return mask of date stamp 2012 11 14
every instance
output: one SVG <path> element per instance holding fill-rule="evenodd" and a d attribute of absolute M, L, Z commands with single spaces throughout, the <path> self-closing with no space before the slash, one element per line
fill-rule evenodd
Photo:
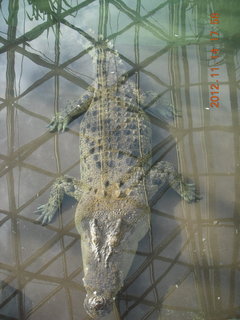
<path fill-rule="evenodd" d="M 219 97 L 219 92 L 220 86 L 218 76 L 219 78 L 219 69 L 220 69 L 217 62 L 216 62 L 220 55 L 220 48 L 217 47 L 215 42 L 210 51 L 211 52 L 210 61 L 210 76 L 212 79 L 212 83 L 210 83 L 210 98 L 209 96 L 210 102 L 210 107 L 216 107 L 218 108 L 220 104 Z M 210 24 L 213 25 L 218 25 L 220 21 L 219 19 L 221 14 L 217 13 L 211 13 L 210 16 Z M 219 32 L 218 28 L 214 28 L 214 31 L 210 31 L 210 40 L 213 41 L 217 41 L 220 39 L 219 36 Z"/>

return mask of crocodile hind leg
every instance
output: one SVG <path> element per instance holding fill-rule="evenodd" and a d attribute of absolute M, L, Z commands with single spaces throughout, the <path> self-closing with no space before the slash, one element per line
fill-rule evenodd
<path fill-rule="evenodd" d="M 183 199 L 190 203 L 195 202 L 201 199 L 201 197 L 197 191 L 194 183 L 189 183 L 185 181 L 182 175 L 177 172 L 174 166 L 170 163 L 166 161 L 160 161 L 153 166 L 148 174 L 146 182 L 147 182 L 147 186 L 148 196 L 150 200 L 161 187 L 167 184 L 173 188 Z"/>
<path fill-rule="evenodd" d="M 74 198 L 78 201 L 79 201 L 81 194 L 81 184 L 79 180 L 66 176 L 62 176 L 58 178 L 57 178 L 51 188 L 50 193 L 49 199 L 47 203 L 38 207 L 36 213 L 40 214 L 37 220 L 38 221 L 42 223 L 42 226 L 51 222 L 58 209 L 60 208 L 63 198 L 65 194 L 70 196 Z"/>
<path fill-rule="evenodd" d="M 64 110 L 55 114 L 48 125 L 50 132 L 56 131 L 60 132 L 64 132 L 66 129 L 69 123 L 70 123 L 86 111 L 90 105 L 92 100 L 92 96 L 89 92 L 89 94 L 82 95 L 79 99 L 71 102 L 68 105 Z"/>
<path fill-rule="evenodd" d="M 176 109 L 174 105 L 170 103 L 165 103 L 167 102 L 163 103 L 162 103 L 160 107 L 157 110 L 157 115 L 158 115 L 167 121 L 171 121 L 176 117 L 182 117 L 182 115 L 181 111 Z"/>
<path fill-rule="evenodd" d="M 170 122 L 168 121 L 172 121 L 177 117 L 182 117 L 182 115 L 181 111 L 177 109 L 174 105 L 166 101 L 161 101 L 160 99 L 160 104 L 155 110 L 157 111 L 153 112 L 157 115 L 156 116 L 165 121 Z"/>

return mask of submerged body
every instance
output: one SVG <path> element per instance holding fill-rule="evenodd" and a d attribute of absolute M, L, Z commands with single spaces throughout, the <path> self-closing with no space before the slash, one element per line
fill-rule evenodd
<path fill-rule="evenodd" d="M 148 231 L 150 223 L 150 209 L 148 203 L 151 198 L 163 184 L 168 183 L 188 202 L 199 200 L 199 196 L 196 194 L 194 184 L 187 184 L 170 163 L 162 161 L 156 164 L 151 168 L 150 160 L 151 156 L 151 129 L 149 119 L 143 110 L 139 107 L 140 94 L 131 82 L 128 86 L 123 78 L 119 77 L 118 66 L 118 55 L 103 41 L 96 47 L 97 67 L 96 81 L 88 94 L 80 98 L 79 102 L 55 116 L 50 124 L 50 130 L 64 131 L 68 123 L 81 114 L 85 113 L 80 125 L 80 181 L 69 177 L 60 177 L 53 185 L 48 203 L 38 208 L 41 213 L 39 220 L 44 224 L 51 221 L 63 198 L 64 193 L 74 197 L 78 202 L 75 217 L 76 228 L 81 236 L 81 241 L 84 269 L 84 284 L 87 294 L 84 304 L 86 310 L 91 317 L 103 316 L 111 310 L 116 295 L 121 288 L 132 263 L 133 254 L 137 249 L 138 243 Z"/>
<path fill-rule="evenodd" d="M 82 195 L 77 208 L 75 218 L 76 227 L 81 235 L 81 239 L 84 267 L 84 283 L 87 293 L 85 307 L 89 314 L 93 316 L 103 314 L 110 309 L 114 298 L 121 287 L 132 262 L 133 256 L 129 251 L 135 252 L 139 241 L 145 234 L 149 227 L 149 212 L 147 194 L 145 183 L 145 174 L 147 167 L 146 157 L 148 158 L 151 146 L 151 137 L 150 124 L 145 114 L 128 98 L 114 88 L 103 88 L 105 89 L 96 91 L 93 100 L 84 116 L 80 126 L 80 163 L 81 181 L 86 187 L 86 191 Z"/>

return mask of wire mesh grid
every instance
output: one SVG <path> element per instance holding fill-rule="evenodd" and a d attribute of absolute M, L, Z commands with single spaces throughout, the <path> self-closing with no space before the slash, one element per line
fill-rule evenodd
<path fill-rule="evenodd" d="M 158 88 L 160 93 L 144 107 L 149 110 L 160 97 L 169 94 L 175 105 L 182 107 L 183 117 L 177 120 L 172 130 L 177 136 L 179 165 L 206 188 L 205 201 L 193 208 L 178 202 L 170 193 L 171 205 L 168 196 L 157 197 L 152 205 L 152 229 L 141 242 L 132 269 L 118 298 L 119 319 L 227 319 L 240 317 L 239 298 L 239 181 L 239 127 L 237 110 L 239 82 L 236 77 L 236 53 L 233 49 L 225 52 L 224 60 L 225 76 L 223 82 L 225 90 L 230 92 L 230 106 L 223 125 L 216 114 L 206 114 L 204 108 L 194 109 L 192 95 L 198 96 L 200 106 L 208 105 L 208 66 L 207 62 L 206 40 L 189 39 L 185 33 L 187 13 L 191 9 L 196 15 L 201 5 L 191 1 L 153 1 L 151 9 L 145 11 L 144 1 L 137 1 L 133 4 L 128 1 L 78 1 L 70 4 L 66 1 L 49 1 L 48 15 L 32 1 L 36 19 L 32 21 L 25 15 L 30 5 L 17 0 L 9 2 L 6 12 L 2 1 L 2 13 L 7 19 L 6 30 L 0 37 L 2 59 L 5 65 L 6 80 L 1 90 L 0 107 L 1 119 L 1 150 L 0 154 L 1 190 L 0 220 L 1 256 L 1 290 L 0 311 L 1 319 L 38 319 L 56 316 L 60 319 L 89 319 L 82 306 L 85 293 L 82 281 L 83 274 L 79 236 L 74 226 L 74 213 L 73 202 L 68 202 L 61 210 L 65 212 L 52 224 L 43 227 L 35 223 L 33 212 L 39 203 L 46 201 L 50 186 L 59 175 L 67 173 L 78 174 L 78 131 L 76 123 L 63 137 L 46 132 L 44 124 L 49 122 L 49 116 L 58 110 L 61 97 L 67 87 L 69 99 L 72 91 L 81 93 L 91 84 L 90 77 L 76 71 L 75 65 L 84 67 L 89 47 L 75 54 L 68 51 L 69 58 L 65 60 L 60 53 L 65 50 L 62 29 L 66 28 L 64 36 L 74 34 L 94 46 L 95 37 L 85 29 L 72 22 L 81 20 L 86 14 L 86 8 L 97 8 L 99 15 L 98 33 L 102 33 L 110 40 L 114 40 L 132 30 L 134 42 L 132 59 L 124 50 L 118 49 L 121 59 L 128 68 L 126 75 L 141 84 L 141 79 L 145 77 Z M 153 162 L 161 159 L 176 149 L 176 142 L 168 135 L 153 145 Z M 140 54 L 139 39 L 143 29 L 161 43 L 161 50 L 155 48 L 142 59 Z M 127 18 L 117 30 L 109 33 L 108 20 L 113 10 Z M 229 147 L 230 157 L 224 157 L 224 163 L 215 162 L 221 151 L 221 143 L 226 137 Z M 49 54 L 38 49 L 37 40 L 42 38 L 52 43 L 53 49 Z M 156 17 L 161 12 L 168 15 L 170 27 L 168 31 L 161 27 Z M 198 73 L 197 81 L 192 79 L 189 45 L 196 53 L 194 72 Z M 18 29 L 18 17 L 23 11 L 29 27 L 22 33 Z M 160 58 L 168 64 L 169 80 L 157 67 Z M 165 123 L 149 112 L 153 125 L 161 130 L 166 128 Z M 22 66 L 26 60 L 35 73 L 29 79 Z M 204 26 L 196 24 L 196 32 L 200 33 Z M 52 101 L 53 111 L 45 102 Z M 45 21 L 36 20 L 43 15 Z M 222 193 L 222 199 L 217 198 Z"/>

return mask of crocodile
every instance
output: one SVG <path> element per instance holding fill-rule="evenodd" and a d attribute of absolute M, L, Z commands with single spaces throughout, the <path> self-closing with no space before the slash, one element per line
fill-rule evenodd
<path fill-rule="evenodd" d="M 133 253 L 137 251 L 138 243 L 150 229 L 150 212 L 149 201 L 163 185 L 170 185 L 184 199 L 188 202 L 197 201 L 201 198 L 193 183 L 189 183 L 179 174 L 171 163 L 164 161 L 151 165 L 151 126 L 149 118 L 141 106 L 142 93 L 127 78 L 119 74 L 121 60 L 118 53 L 110 46 L 108 41 L 99 39 L 93 49 L 96 66 L 96 80 L 86 93 L 61 112 L 54 115 L 49 125 L 49 130 L 62 132 L 66 130 L 69 123 L 84 113 L 80 126 L 80 180 L 67 176 L 58 177 L 51 188 L 48 202 L 37 209 L 39 216 L 37 220 L 44 225 L 50 223 L 62 202 L 64 194 L 75 198 L 78 203 L 75 215 L 75 225 L 81 237 L 81 245 L 84 275 L 83 282 L 86 292 L 84 303 L 85 310 L 93 318 L 104 316 L 111 311 L 117 294 L 123 286 L 124 282 L 133 260 Z"/>

